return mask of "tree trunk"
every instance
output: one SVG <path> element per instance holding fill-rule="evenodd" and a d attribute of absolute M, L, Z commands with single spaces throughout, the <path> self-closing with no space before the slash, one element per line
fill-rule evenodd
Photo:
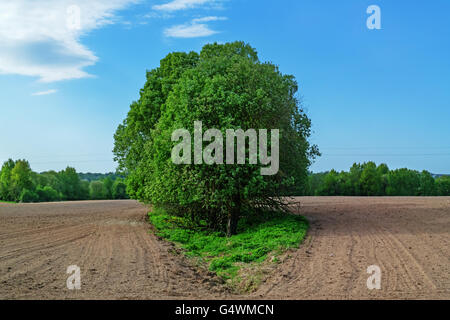
<path fill-rule="evenodd" d="M 240 216 L 241 206 L 240 195 L 237 195 L 233 197 L 234 206 L 231 209 L 228 215 L 227 228 L 227 237 L 230 237 L 237 234 L 237 229 L 239 217 Z"/>

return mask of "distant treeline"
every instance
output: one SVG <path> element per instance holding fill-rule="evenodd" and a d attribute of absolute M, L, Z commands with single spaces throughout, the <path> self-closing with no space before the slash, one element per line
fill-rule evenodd
<path fill-rule="evenodd" d="M 344 171 L 340 172 L 333 170 L 322 173 L 313 173 L 309 174 L 306 195 L 329 196 L 450 196 L 450 176 L 442 175 L 436 178 L 430 173 L 426 171 L 421 172 L 404 168 L 402 169 L 390 170 L 386 164 L 381 164 L 377 166 L 373 161 L 361 164 L 355 162 L 348 172 Z"/>
<path fill-rule="evenodd" d="M 87 174 L 77 173 L 74 168 L 68 167 L 64 170 L 58 172 L 54 171 L 50 171 L 38 173 L 32 171 L 27 160 L 20 160 L 14 161 L 11 158 L 2 165 L 0 173 L 0 200 L 16 202 L 48 202 L 59 201 L 113 199 L 127 199 L 126 186 L 123 178 L 111 173 L 106 174 L 88 173 Z"/>
<path fill-rule="evenodd" d="M 98 173 L 78 173 L 79 176 L 81 180 L 85 180 L 90 182 L 93 181 L 103 180 L 109 178 L 110 178 L 113 180 L 120 179 L 124 179 L 124 177 L 111 172 L 109 173 L 104 173 L 106 174 Z"/>

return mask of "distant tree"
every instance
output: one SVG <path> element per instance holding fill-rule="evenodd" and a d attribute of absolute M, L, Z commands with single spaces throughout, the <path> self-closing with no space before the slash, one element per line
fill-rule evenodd
<path fill-rule="evenodd" d="M 78 174 L 74 168 L 68 167 L 60 172 L 50 171 L 39 173 L 32 171 L 29 164 L 26 160 L 21 160 L 15 161 L 11 159 L 4 162 L 0 170 L 0 200 L 12 201 L 35 202 L 50 202 L 64 200 L 86 200 L 91 198 L 91 190 L 89 181 L 79 179 L 82 174 Z M 100 183 L 101 191 L 97 192 L 98 187 L 94 187 L 94 197 L 100 199 L 113 199 L 113 188 L 116 188 L 115 195 L 120 198 L 126 198 L 126 187 L 121 177 L 113 173 L 101 174 L 92 174 L 88 173 L 86 177 L 91 178 L 98 177 L 105 180 L 105 183 Z"/>
<path fill-rule="evenodd" d="M 94 200 L 97 200 L 104 199 L 104 191 L 103 182 L 101 181 L 92 181 L 90 184 L 89 191 L 90 189 L 90 198 Z"/>
<path fill-rule="evenodd" d="M 340 192 L 339 187 L 339 175 L 335 170 L 331 170 L 330 172 L 326 174 L 323 180 L 323 182 L 321 186 L 318 191 L 318 195 L 327 196 L 335 196 L 339 195 Z"/>
<path fill-rule="evenodd" d="M 40 177 L 39 180 L 42 182 L 38 183 L 42 186 L 47 185 L 51 187 L 59 193 L 62 194 L 63 190 L 62 179 L 60 179 L 60 175 L 55 171 L 49 171 L 39 174 Z"/>
<path fill-rule="evenodd" d="M 377 166 L 374 162 L 363 163 L 365 164 L 354 163 L 348 172 L 343 171 L 339 173 L 335 171 L 320 173 L 310 173 L 308 183 L 308 195 L 349 195 L 356 196 L 360 195 L 397 196 L 423 196 L 450 195 L 450 176 L 442 176 L 435 179 L 432 174 L 427 171 L 420 172 L 404 168 L 390 171 L 386 164 L 381 164 Z"/>
<path fill-rule="evenodd" d="M 354 190 L 351 178 L 350 173 L 343 171 L 341 171 L 338 176 L 338 187 L 339 195 L 344 196 L 351 196 L 354 194 Z"/>
<path fill-rule="evenodd" d="M 360 181 L 361 191 L 361 195 L 368 196 L 378 196 L 382 195 L 382 190 L 383 188 L 381 171 L 377 170 L 377 165 L 373 162 L 368 162 L 363 165 L 363 170 L 361 174 Z"/>
<path fill-rule="evenodd" d="M 36 193 L 38 196 L 40 202 L 50 202 L 59 201 L 61 198 L 59 193 L 54 189 L 50 186 L 46 186 L 42 187 L 43 186 L 38 186 L 36 189 Z"/>
<path fill-rule="evenodd" d="M 33 191 L 26 189 L 22 189 L 22 190 L 17 200 L 23 203 L 37 202 L 39 201 L 39 197 L 37 193 Z"/>
<path fill-rule="evenodd" d="M 327 173 L 328 172 L 321 172 L 319 173 L 310 173 L 308 177 L 308 189 L 306 194 L 311 196 L 315 196 L 319 195 L 319 190 Z"/>
<path fill-rule="evenodd" d="M 90 184 L 89 182 L 85 180 L 81 180 L 80 183 L 80 200 L 86 200 L 90 199 Z"/>
<path fill-rule="evenodd" d="M 420 175 L 420 182 L 418 195 L 423 196 L 435 196 L 437 193 L 435 180 L 431 174 L 427 171 L 422 171 Z"/>
<path fill-rule="evenodd" d="M 112 189 L 112 198 L 115 199 L 126 199 L 127 197 L 126 189 L 126 185 L 124 181 L 120 179 L 117 179 L 114 183 Z"/>
<path fill-rule="evenodd" d="M 348 177 L 350 181 L 351 189 L 351 195 L 355 196 L 359 196 L 362 195 L 361 186 L 361 176 L 363 171 L 363 167 L 362 165 L 358 163 L 354 163 L 350 169 Z"/>
<path fill-rule="evenodd" d="M 386 195 L 386 191 L 388 183 L 388 178 L 387 178 L 389 171 L 390 171 L 388 166 L 386 164 L 382 163 L 377 168 L 377 172 L 381 177 L 381 190 L 379 195 L 384 196 Z"/>
<path fill-rule="evenodd" d="M 11 172 L 10 180 L 11 186 L 10 188 L 13 201 L 19 201 L 22 193 L 25 189 L 30 191 L 34 190 L 32 179 L 32 171 L 29 164 L 27 160 L 19 160 L 15 162 L 15 165 Z"/>
<path fill-rule="evenodd" d="M 442 176 L 436 179 L 436 184 L 437 192 L 439 196 L 450 196 L 450 176 Z"/>
<path fill-rule="evenodd" d="M 11 159 L 7 160 L 2 166 L 0 173 L 0 199 L 8 201 L 14 201 L 11 188 L 11 172 L 15 166 L 15 162 Z"/>
<path fill-rule="evenodd" d="M 81 188 L 81 181 L 75 169 L 68 166 L 66 169 L 59 172 L 58 174 L 58 178 L 61 184 L 61 191 L 64 200 L 81 200 L 83 196 Z"/>
<path fill-rule="evenodd" d="M 389 168 L 386 164 L 382 163 L 383 164 L 378 165 L 377 170 L 381 175 L 388 174 L 389 172 Z"/>
<path fill-rule="evenodd" d="M 400 169 L 397 169 L 389 172 L 388 176 L 388 180 L 387 195 L 392 196 L 415 196 L 419 195 L 420 187 L 420 176 L 419 172 L 411 170 L 404 168 Z"/>
<path fill-rule="evenodd" d="M 112 190 L 114 182 L 110 177 L 108 177 L 102 180 L 103 184 L 103 198 L 106 199 L 113 199 L 112 192 Z"/>
<path fill-rule="evenodd" d="M 81 180 L 86 180 L 89 182 L 98 180 L 102 180 L 109 177 L 110 178 L 114 181 L 118 178 L 123 178 L 122 176 L 111 172 L 109 173 L 93 173 L 87 172 L 89 173 L 78 173 L 79 176 Z"/>

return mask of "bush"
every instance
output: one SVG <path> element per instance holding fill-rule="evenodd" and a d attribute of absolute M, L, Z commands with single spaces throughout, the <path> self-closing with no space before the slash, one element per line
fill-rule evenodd
<path fill-rule="evenodd" d="M 25 203 L 37 202 L 39 201 L 39 197 L 38 194 L 32 191 L 27 189 L 23 189 L 20 195 L 19 200 L 20 202 Z"/>
<path fill-rule="evenodd" d="M 36 192 L 39 198 L 40 203 L 41 202 L 48 202 L 59 201 L 61 198 L 60 194 L 54 189 L 52 187 L 48 186 L 43 187 L 39 186 L 36 188 Z"/>

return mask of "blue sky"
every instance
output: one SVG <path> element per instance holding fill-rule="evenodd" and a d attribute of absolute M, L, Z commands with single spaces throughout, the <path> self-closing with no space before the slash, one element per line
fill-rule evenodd
<path fill-rule="evenodd" d="M 283 1 L 245 0 L 103 0 L 91 1 L 41 0 L 0 0 L 0 160 L 27 158 L 35 171 L 60 170 L 69 165 L 83 172 L 106 172 L 115 170 L 112 152 L 114 131 L 126 116 L 130 103 L 138 98 L 139 89 L 144 85 L 146 70 L 156 67 L 166 54 L 173 51 L 199 51 L 205 43 L 243 40 L 256 48 L 262 60 L 278 64 L 283 73 L 294 74 L 300 85 L 300 96 L 313 124 L 312 142 L 318 145 L 323 155 L 312 166 L 312 171 L 347 170 L 353 162 L 373 161 L 386 163 L 392 168 L 405 167 L 437 173 L 450 173 L 450 29 L 448 22 L 449 0 L 420 1 L 308 0 Z M 369 30 L 366 25 L 368 5 L 378 5 L 381 11 L 381 30 Z M 80 19 L 77 25 L 77 9 Z"/>

